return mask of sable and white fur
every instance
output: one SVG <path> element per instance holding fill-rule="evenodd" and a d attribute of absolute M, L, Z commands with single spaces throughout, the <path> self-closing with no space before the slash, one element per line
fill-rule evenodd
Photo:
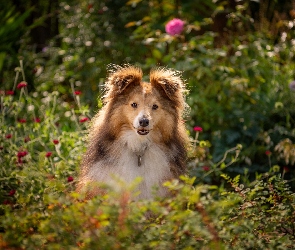
<path fill-rule="evenodd" d="M 177 72 L 170 69 L 160 68 L 150 71 L 150 83 L 142 81 L 142 70 L 137 67 L 127 65 L 122 67 L 117 65 L 110 73 L 106 81 L 106 94 L 104 98 L 104 106 L 93 119 L 89 132 L 89 145 L 82 161 L 81 171 L 77 187 L 78 191 L 86 194 L 86 197 L 90 198 L 103 191 L 94 184 L 99 183 L 105 183 L 119 191 L 121 187 L 118 183 L 118 179 L 129 185 L 138 177 L 143 178 L 138 187 L 139 195 L 134 199 L 144 199 L 153 197 L 153 187 L 157 187 L 157 196 L 167 196 L 167 189 L 161 183 L 185 173 L 186 149 L 188 139 L 182 118 L 185 107 L 184 94 L 185 89 L 183 81 Z"/>

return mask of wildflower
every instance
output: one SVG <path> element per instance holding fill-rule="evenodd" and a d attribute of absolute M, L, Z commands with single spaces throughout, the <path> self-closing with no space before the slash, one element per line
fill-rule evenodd
<path fill-rule="evenodd" d="M 21 119 L 18 120 L 19 123 L 26 123 L 26 119 L 21 118 Z"/>
<path fill-rule="evenodd" d="M 197 132 L 202 132 L 203 131 L 202 127 L 196 126 L 192 129 Z"/>
<path fill-rule="evenodd" d="M 68 182 L 71 182 L 75 179 L 71 176 L 69 176 L 67 179 Z"/>
<path fill-rule="evenodd" d="M 26 151 L 20 151 L 17 153 L 17 157 L 20 158 L 21 158 L 27 155 L 29 153 Z"/>
<path fill-rule="evenodd" d="M 293 81 L 289 84 L 289 86 L 290 90 L 295 91 L 295 80 Z"/>
<path fill-rule="evenodd" d="M 267 150 L 266 152 L 265 150 L 265 154 L 268 156 L 272 154 L 271 151 Z"/>
<path fill-rule="evenodd" d="M 23 88 L 27 86 L 27 82 L 23 81 L 21 82 L 17 85 L 17 89 L 19 89 Z"/>
<path fill-rule="evenodd" d="M 207 172 L 211 169 L 210 168 L 209 166 L 203 166 L 203 170 Z"/>
<path fill-rule="evenodd" d="M 78 90 L 74 91 L 75 95 L 80 95 L 82 92 Z"/>
<path fill-rule="evenodd" d="M 80 122 L 83 123 L 89 120 L 89 118 L 87 117 L 80 119 Z"/>
<path fill-rule="evenodd" d="M 171 20 L 166 24 L 165 29 L 168 34 L 173 36 L 176 35 L 181 34 L 181 33 L 183 29 L 184 23 L 185 22 L 180 19 L 175 18 Z"/>
<path fill-rule="evenodd" d="M 285 166 L 284 168 L 283 166 L 283 171 L 285 172 L 289 172 L 291 170 L 289 168 Z"/>
<path fill-rule="evenodd" d="M 56 146 L 59 142 L 59 140 L 55 139 L 54 138 L 53 142 Z"/>
<path fill-rule="evenodd" d="M 24 142 L 27 143 L 29 140 L 30 142 L 30 137 L 28 136 L 24 138 Z"/>
<path fill-rule="evenodd" d="M 40 123 L 41 121 L 41 119 L 37 117 L 38 118 L 36 118 L 33 120 L 37 123 Z"/>
<path fill-rule="evenodd" d="M 52 152 L 47 152 L 45 156 L 48 158 L 52 155 Z"/>
<path fill-rule="evenodd" d="M 7 139 L 8 139 L 12 138 L 12 134 L 8 134 L 4 137 Z"/>
<path fill-rule="evenodd" d="M 10 190 L 9 195 L 10 196 L 14 196 L 14 195 L 16 192 L 16 190 Z"/>
<path fill-rule="evenodd" d="M 14 91 L 12 90 L 7 90 L 6 93 L 6 95 L 14 95 Z"/>

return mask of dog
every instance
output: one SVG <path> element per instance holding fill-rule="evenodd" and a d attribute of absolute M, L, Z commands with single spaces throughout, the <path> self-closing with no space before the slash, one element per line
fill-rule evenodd
<path fill-rule="evenodd" d="M 184 99 L 186 91 L 184 82 L 178 72 L 171 69 L 157 68 L 150 71 L 150 82 L 142 81 L 143 71 L 137 66 L 123 65 L 125 66 L 116 66 L 110 71 L 105 83 L 105 94 L 103 98 L 104 106 L 92 120 L 89 131 L 88 147 L 82 161 L 77 187 L 78 192 L 84 193 L 88 199 L 104 192 L 93 183 L 104 183 L 116 190 L 120 190 L 119 179 L 128 185 L 140 176 L 141 181 L 137 188 L 138 195 L 133 199 L 150 199 L 155 196 L 166 197 L 169 192 L 162 184 L 167 181 L 178 177 L 186 173 L 186 163 L 187 147 L 189 140 L 183 119 L 183 115 L 187 106 Z"/>

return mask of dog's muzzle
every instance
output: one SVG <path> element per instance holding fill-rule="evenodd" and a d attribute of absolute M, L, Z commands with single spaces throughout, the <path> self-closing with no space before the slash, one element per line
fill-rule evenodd
<path fill-rule="evenodd" d="M 147 135 L 149 133 L 149 129 L 145 128 L 149 126 L 149 119 L 148 119 L 144 117 L 140 119 L 139 122 L 140 127 L 139 128 L 137 131 L 138 134 L 141 135 Z"/>

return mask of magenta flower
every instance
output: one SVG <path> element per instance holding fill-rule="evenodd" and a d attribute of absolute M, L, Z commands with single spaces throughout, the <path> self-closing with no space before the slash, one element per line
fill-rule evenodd
<path fill-rule="evenodd" d="M 203 131 L 202 127 L 196 126 L 192 129 L 197 132 L 202 132 Z"/>
<path fill-rule="evenodd" d="M 55 139 L 54 138 L 53 142 L 56 146 L 59 142 L 59 140 Z"/>
<path fill-rule="evenodd" d="M 90 119 L 86 117 L 79 120 L 82 124 L 83 123 L 89 120 Z"/>
<path fill-rule="evenodd" d="M 48 158 L 52 155 L 52 152 L 47 152 L 45 156 Z"/>
<path fill-rule="evenodd" d="M 74 91 L 75 95 L 80 95 L 82 92 L 78 90 Z"/>
<path fill-rule="evenodd" d="M 26 151 L 19 151 L 17 155 L 18 158 L 21 158 L 27 155 L 29 153 Z"/>
<path fill-rule="evenodd" d="M 181 33 L 183 30 L 184 25 L 184 21 L 180 20 L 182 19 L 175 18 L 171 20 L 166 24 L 165 29 L 167 34 L 172 35 L 172 36 L 181 34 Z"/>
<path fill-rule="evenodd" d="M 67 179 L 68 182 L 71 182 L 75 179 L 71 176 L 69 176 Z"/>
<path fill-rule="evenodd" d="M 12 90 L 7 90 L 6 93 L 6 95 L 14 95 L 14 91 Z"/>
<path fill-rule="evenodd" d="M 21 123 L 26 123 L 26 119 L 22 119 L 24 118 L 17 120 Z"/>
<path fill-rule="evenodd" d="M 14 196 L 14 195 L 16 192 L 16 190 L 10 190 L 9 195 L 10 196 Z"/>
<path fill-rule="evenodd" d="M 12 134 L 8 134 L 4 137 L 7 139 L 8 139 L 12 138 Z"/>
<path fill-rule="evenodd" d="M 23 88 L 27 86 L 27 83 L 23 81 L 21 82 L 17 85 L 17 89 L 19 89 Z"/>

